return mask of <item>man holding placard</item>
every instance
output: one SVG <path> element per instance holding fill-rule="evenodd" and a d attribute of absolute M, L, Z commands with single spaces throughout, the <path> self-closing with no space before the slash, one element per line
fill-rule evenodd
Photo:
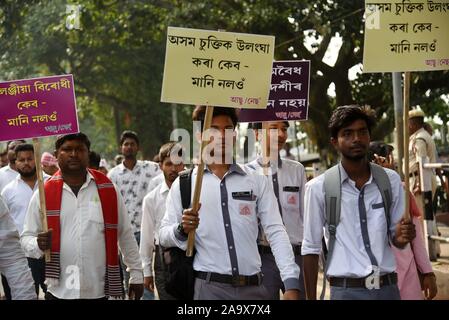
<path fill-rule="evenodd" d="M 34 194 L 29 205 L 21 240 L 24 249 L 28 256 L 40 258 L 45 250 L 51 249 L 51 261 L 46 264 L 46 276 L 48 288 L 45 299 L 90 299 L 123 298 L 124 292 L 118 261 L 119 246 L 131 275 L 129 289 L 129 297 L 138 300 L 143 294 L 143 278 L 141 262 L 137 246 L 122 197 L 108 178 L 100 172 L 88 169 L 90 141 L 85 134 L 77 133 L 58 137 L 55 143 L 56 155 L 60 170 L 45 183 L 45 197 L 49 232 L 43 232 L 40 210 L 39 191 Z"/>
<path fill-rule="evenodd" d="M 167 198 L 166 212 L 161 224 L 160 242 L 163 247 L 177 246 L 182 249 L 186 248 L 187 233 L 196 229 L 195 247 L 197 251 L 193 265 L 196 274 L 194 300 L 220 299 L 230 300 L 249 299 L 268 299 L 267 290 L 263 285 L 260 256 L 257 249 L 258 223 L 259 218 L 270 243 L 286 290 L 283 299 L 299 299 L 299 268 L 295 263 L 289 239 L 281 220 L 276 201 L 265 176 L 249 174 L 243 167 L 233 162 L 232 153 L 235 136 L 234 131 L 237 121 L 235 109 L 214 107 L 211 125 L 211 130 L 205 132 L 208 144 L 205 150 L 207 167 L 204 172 L 200 209 L 198 213 L 192 209 L 182 210 L 179 179 L 175 180 Z M 204 123 L 205 107 L 197 107 L 193 113 L 193 119 Z M 193 169 L 192 182 L 197 174 L 197 169 Z"/>

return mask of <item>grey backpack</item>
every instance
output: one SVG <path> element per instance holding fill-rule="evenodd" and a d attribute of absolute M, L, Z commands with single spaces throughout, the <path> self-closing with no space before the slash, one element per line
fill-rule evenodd
<path fill-rule="evenodd" d="M 325 196 L 326 222 L 328 226 L 329 236 L 327 255 L 324 268 L 324 272 L 323 289 L 320 298 L 323 299 L 325 291 L 325 283 L 328 269 L 332 256 L 336 239 L 336 231 L 340 220 L 341 198 L 341 182 L 339 165 L 335 165 L 325 172 L 324 184 Z M 387 225 L 387 236 L 390 242 L 390 212 L 392 201 L 392 188 L 387 174 L 382 167 L 370 162 L 371 172 L 374 181 L 379 189 L 382 197 Z"/>

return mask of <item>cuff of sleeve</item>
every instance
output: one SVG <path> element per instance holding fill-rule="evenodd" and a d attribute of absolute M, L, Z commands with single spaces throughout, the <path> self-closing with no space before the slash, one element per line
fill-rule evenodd
<path fill-rule="evenodd" d="M 153 273 L 150 266 L 145 266 L 144 265 L 143 270 L 144 277 L 153 277 Z"/>
<path fill-rule="evenodd" d="M 35 258 L 39 259 L 44 256 L 44 251 L 41 250 L 38 245 L 37 241 L 37 237 L 35 237 L 32 242 L 34 249 L 33 251 L 35 255 Z"/>
<path fill-rule="evenodd" d="M 292 289 L 296 290 L 300 290 L 299 279 L 293 278 L 288 278 L 284 282 L 283 281 L 285 290 L 292 290 Z"/>
<path fill-rule="evenodd" d="M 181 233 L 177 228 L 177 226 L 175 226 L 174 233 L 175 237 L 180 241 L 187 241 L 188 237 L 184 234 Z"/>
<path fill-rule="evenodd" d="M 303 242 L 301 248 L 301 253 L 303 256 L 306 255 L 320 255 L 322 248 L 321 249 L 321 244 L 316 246 L 308 244 L 305 242 Z"/>
<path fill-rule="evenodd" d="M 143 275 L 142 271 L 136 270 L 131 270 L 130 272 L 130 276 L 129 283 L 132 284 L 141 284 L 144 282 Z"/>

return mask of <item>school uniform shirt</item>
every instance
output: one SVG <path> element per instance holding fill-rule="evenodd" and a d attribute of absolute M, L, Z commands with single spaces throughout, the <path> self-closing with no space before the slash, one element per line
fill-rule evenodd
<path fill-rule="evenodd" d="M 276 262 L 286 289 L 299 289 L 299 268 L 295 262 L 291 245 L 280 216 L 275 196 L 271 190 L 266 177 L 247 173 L 241 165 L 233 164 L 221 180 L 206 168 L 204 174 L 200 198 L 201 208 L 199 212 L 200 222 L 196 232 L 195 243 L 196 253 L 193 266 L 195 271 L 211 272 L 230 275 L 255 275 L 261 271 L 261 259 L 257 248 L 258 224 L 259 219 L 272 248 Z M 187 246 L 187 237 L 183 236 L 177 229 L 182 217 L 183 211 L 178 177 L 173 184 L 167 197 L 166 210 L 160 229 L 160 244 L 165 247 L 178 247 L 185 250 Z M 197 172 L 196 167 L 192 174 L 192 198 Z"/>
<path fill-rule="evenodd" d="M 19 174 L 19 173 L 11 168 L 9 164 L 8 165 L 0 169 L 0 192 L 2 191 L 7 184 L 16 178 Z"/>
<path fill-rule="evenodd" d="M 160 173 L 159 165 L 157 163 L 150 161 L 144 161 L 138 160 L 132 170 L 126 168 L 123 163 L 115 167 L 108 172 L 108 176 L 111 180 L 118 188 L 125 202 L 133 229 L 134 233 L 140 232 L 142 212 L 142 204 L 144 196 L 149 192 L 148 186 L 152 179 Z"/>
<path fill-rule="evenodd" d="M 159 245 L 159 232 L 161 221 L 164 215 L 166 207 L 165 203 L 169 192 L 169 188 L 165 181 L 164 181 L 156 187 L 156 188 L 146 195 L 143 201 L 143 209 L 141 231 L 140 252 L 144 274 L 145 277 L 153 277 L 152 267 L 153 253 L 155 245 Z"/>
<path fill-rule="evenodd" d="M 292 245 L 301 245 L 303 236 L 304 198 L 304 194 L 306 179 L 304 166 L 299 162 L 287 159 L 280 158 L 278 162 L 278 168 L 269 167 L 267 177 L 270 185 L 277 199 L 282 219 L 286 228 L 290 241 Z M 247 168 L 254 170 L 255 174 L 264 175 L 263 168 L 261 164 L 261 157 L 247 164 Z M 268 245 L 263 235 L 261 244 Z"/>
<path fill-rule="evenodd" d="M 359 278 L 367 276 L 374 270 L 367 250 L 371 250 L 377 261 L 378 267 L 381 275 L 396 271 L 396 265 L 394 255 L 390 246 L 387 234 L 387 223 L 381 194 L 371 175 L 369 179 L 360 190 L 356 188 L 355 182 L 350 179 L 340 162 L 341 184 L 341 214 L 340 221 L 337 227 L 334 251 L 328 269 L 328 277 L 340 277 Z M 324 185 L 324 174 L 306 183 L 305 200 L 304 238 L 302 245 L 302 255 L 315 254 L 320 255 L 323 232 L 325 226 L 325 236 L 327 241 L 329 237 L 328 226 L 326 222 Z M 389 177 L 392 189 L 392 200 L 390 216 L 390 237 L 394 237 L 396 225 L 404 214 L 404 190 L 399 175 L 391 169 L 384 169 Z M 361 224 L 366 222 L 369 236 L 369 244 L 364 244 Z M 363 197 L 363 201 L 366 212 L 367 222 L 360 217 L 359 198 Z"/>
<path fill-rule="evenodd" d="M 20 244 L 20 237 L 14 222 L 10 216 L 7 207 L 0 196 L 0 272 L 8 279 L 8 283 L 11 289 L 12 300 L 26 300 L 37 299 L 34 283 L 28 264 Z"/>
<path fill-rule="evenodd" d="M 28 206 L 34 191 L 38 190 L 38 180 L 32 189 L 22 178 L 19 174 L 15 179 L 6 185 L 1 194 L 9 210 L 9 212 L 15 223 L 19 234 L 23 231 L 23 226 L 26 213 Z M 44 173 L 44 181 L 50 177 Z"/>
<path fill-rule="evenodd" d="M 103 214 L 96 184 L 91 174 L 87 172 L 86 181 L 80 189 L 76 197 L 72 190 L 65 182 L 63 186 L 60 216 L 61 233 L 60 246 L 60 261 L 61 271 L 59 283 L 49 282 L 48 291 L 59 299 L 94 299 L 104 297 L 104 280 L 106 269 L 105 233 Z M 118 245 L 128 272 L 130 272 L 130 284 L 143 283 L 142 265 L 137 245 L 121 195 L 117 191 L 118 225 Z M 21 241 L 23 249 L 29 257 L 38 259 L 42 257 L 43 253 L 37 245 L 37 234 L 43 231 L 39 211 L 39 191 L 36 191 L 33 195 L 28 208 L 23 231 L 21 235 Z"/>

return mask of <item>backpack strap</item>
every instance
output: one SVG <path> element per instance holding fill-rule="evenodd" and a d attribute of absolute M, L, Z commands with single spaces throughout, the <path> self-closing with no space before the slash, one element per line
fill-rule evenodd
<path fill-rule="evenodd" d="M 385 217 L 386 215 L 387 229 L 387 233 L 388 241 L 391 247 L 391 236 L 390 232 L 391 218 L 392 194 L 392 190 L 390 181 L 388 176 L 384 169 L 380 166 L 374 163 L 370 163 L 371 168 L 371 172 L 373 179 L 377 186 L 381 194 L 384 207 Z"/>
<path fill-rule="evenodd" d="M 193 169 L 183 170 L 179 175 L 180 183 L 180 190 L 182 202 L 182 206 L 184 210 L 190 208 L 191 200 L 191 185 L 192 175 Z"/>
<path fill-rule="evenodd" d="M 335 165 L 329 169 L 325 172 L 324 185 L 325 197 L 326 219 L 328 226 L 329 236 L 328 246 L 327 261 L 324 272 L 324 276 L 326 276 L 328 267 L 332 256 L 335 243 L 336 237 L 337 226 L 340 220 L 341 186 L 339 165 Z"/>
<path fill-rule="evenodd" d="M 327 252 L 327 256 L 322 255 L 324 272 L 323 279 L 323 284 L 322 291 L 320 295 L 320 300 L 324 299 L 326 287 L 326 279 L 328 268 L 333 253 L 336 237 L 337 226 L 340 220 L 341 182 L 339 166 L 336 165 L 325 171 L 324 176 L 325 205 L 326 215 L 326 221 L 328 225 L 329 237 Z"/>

